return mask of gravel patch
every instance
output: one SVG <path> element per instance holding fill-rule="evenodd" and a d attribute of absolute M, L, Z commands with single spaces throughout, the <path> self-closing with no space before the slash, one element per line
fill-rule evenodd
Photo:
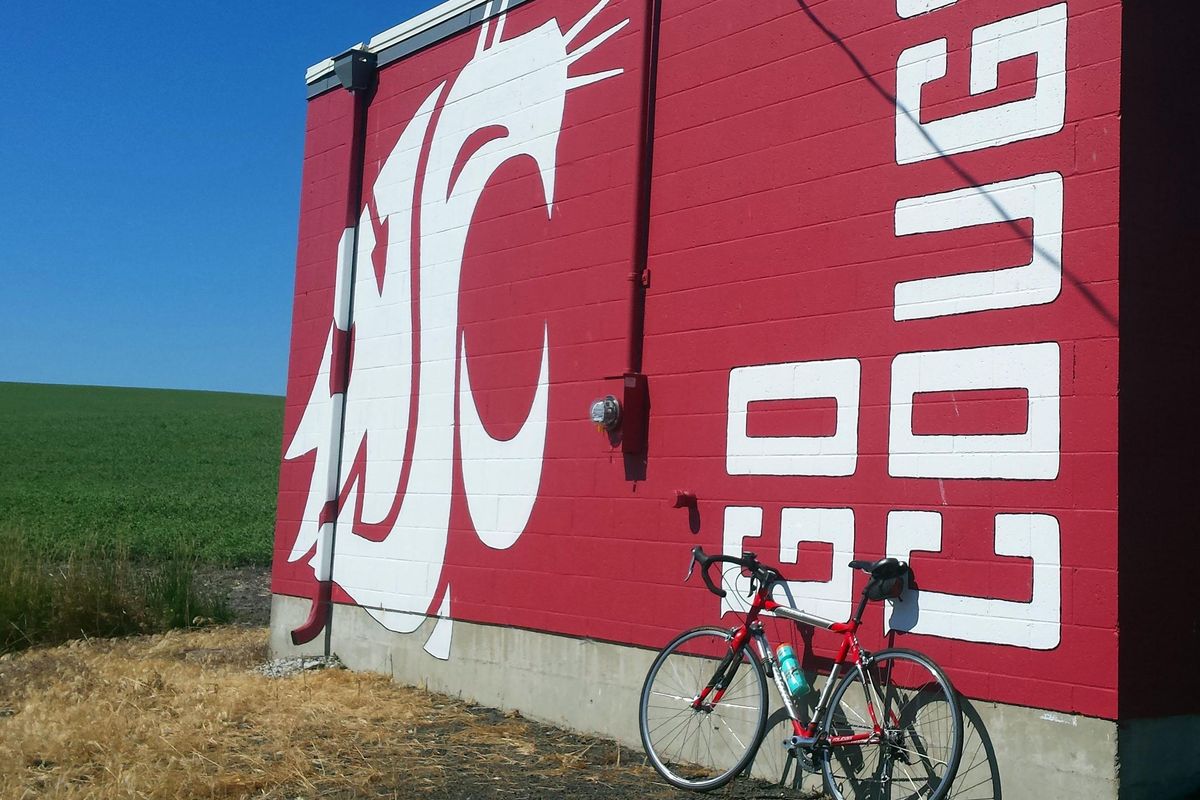
<path fill-rule="evenodd" d="M 307 656 L 276 659 L 253 668 L 251 672 L 270 678 L 283 678 L 292 676 L 303 672 L 345 668 L 338 656 L 335 654 L 330 656 Z"/>

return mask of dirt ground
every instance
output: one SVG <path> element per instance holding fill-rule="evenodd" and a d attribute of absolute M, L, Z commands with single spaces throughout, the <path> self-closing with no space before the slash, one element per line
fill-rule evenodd
<path fill-rule="evenodd" d="M 244 566 L 240 567 L 200 567 L 196 575 L 197 584 L 202 589 L 225 597 L 240 624 L 252 626 L 265 626 L 269 625 L 271 595 L 270 590 L 270 568 L 261 566 Z"/>
<path fill-rule="evenodd" d="M 694 798 L 698 795 L 671 789 L 646 765 L 644 755 L 608 740 L 584 736 L 448 697 L 398 685 L 384 677 L 339 670 L 308 671 L 273 679 L 253 671 L 266 660 L 266 628 L 244 624 L 115 640 L 87 640 L 0 657 L 0 798 L 274 798 L 285 799 L 432 798 L 436 800 L 579 798 L 586 800 Z M 265 623 L 270 594 L 265 571 L 242 568 L 201 577 L 211 585 L 227 587 L 233 605 L 246 620 Z M 796 797 L 783 789 L 740 781 L 709 796 L 743 800 Z"/>

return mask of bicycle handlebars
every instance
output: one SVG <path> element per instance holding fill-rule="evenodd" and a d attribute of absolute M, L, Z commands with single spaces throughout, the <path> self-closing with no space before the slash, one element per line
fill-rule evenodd
<path fill-rule="evenodd" d="M 690 579 L 697 563 L 701 565 L 702 577 L 709 591 L 721 598 L 727 597 L 727 592 L 714 584 L 709 573 L 710 566 L 719 563 L 733 564 L 750 573 L 751 579 L 751 593 L 753 593 L 756 583 L 760 586 L 769 586 L 772 582 L 785 580 L 782 574 L 775 568 L 759 563 L 754 552 L 744 552 L 741 558 L 724 555 L 707 555 L 699 545 L 692 549 L 692 556 L 685 582 Z M 894 558 L 884 558 L 874 562 L 866 561 L 851 561 L 848 566 L 865 572 L 871 575 L 874 582 L 897 578 L 905 573 L 912 574 L 909 565 Z"/>
<path fill-rule="evenodd" d="M 692 558 L 685 581 L 689 580 L 696 564 L 700 563 L 702 577 L 709 591 L 722 598 L 727 597 L 727 592 L 714 584 L 709 573 L 709 567 L 716 563 L 729 563 L 740 567 L 751 574 L 752 588 L 755 581 L 763 586 L 777 580 L 783 580 L 783 576 L 776 569 L 759 563 L 754 552 L 744 552 L 741 558 L 723 555 L 712 556 L 705 554 L 701 546 L 695 546 L 692 551 Z"/>

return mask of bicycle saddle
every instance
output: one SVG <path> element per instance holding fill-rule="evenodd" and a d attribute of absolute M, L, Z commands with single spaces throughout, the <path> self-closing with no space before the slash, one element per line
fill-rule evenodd
<path fill-rule="evenodd" d="M 873 578 L 882 580 L 898 576 L 908 569 L 907 564 L 891 557 L 880 559 L 876 561 L 856 560 L 849 562 L 848 566 L 853 569 L 860 569 L 871 574 Z"/>

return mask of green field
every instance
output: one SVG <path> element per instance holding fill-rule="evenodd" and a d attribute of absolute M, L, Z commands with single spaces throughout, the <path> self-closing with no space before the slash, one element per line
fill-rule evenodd
<path fill-rule="evenodd" d="M 204 561 L 229 564 L 269 563 L 271 555 L 284 400 L 280 397 L 199 392 L 0 383 L 0 527 L 15 532 L 52 557 L 65 556 L 98 541 L 123 542 L 133 558 L 165 558 L 179 552 L 181 545 Z"/>

